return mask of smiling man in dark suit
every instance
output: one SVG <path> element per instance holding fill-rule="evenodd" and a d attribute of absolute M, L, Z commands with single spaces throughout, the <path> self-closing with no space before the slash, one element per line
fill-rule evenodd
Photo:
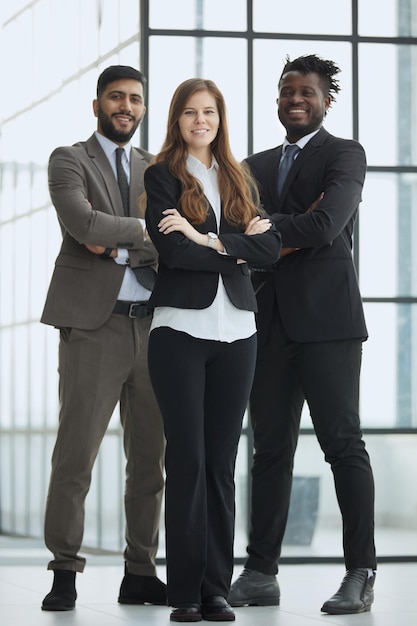
<path fill-rule="evenodd" d="M 47 567 L 55 572 L 52 590 L 43 600 L 42 610 L 61 611 L 74 609 L 76 600 L 75 577 L 85 567 L 85 559 L 79 555 L 84 529 L 84 505 L 91 481 L 91 473 L 99 448 L 115 407 L 119 402 L 127 463 L 125 497 L 126 529 L 125 570 L 118 601 L 125 604 L 166 604 L 165 584 L 156 577 L 155 563 L 163 488 L 163 460 L 165 445 L 162 422 L 150 382 L 147 366 L 147 350 L 151 315 L 147 305 L 152 284 L 142 277 L 153 275 L 158 254 L 145 233 L 144 220 L 139 216 L 138 198 L 143 191 L 143 174 L 151 158 L 150 153 L 132 146 L 130 141 L 146 112 L 144 97 L 145 76 L 133 67 L 116 65 L 106 68 L 99 77 L 92 111 L 97 118 L 97 130 L 87 141 L 54 150 L 49 161 L 49 189 L 62 231 L 62 245 L 56 261 L 41 321 L 59 328 L 59 389 L 60 409 L 58 433 L 52 459 L 52 468 L 45 517 L 45 541 L 54 558 Z M 140 267 L 138 278 L 131 266 Z"/>
<path fill-rule="evenodd" d="M 374 537 L 374 484 L 372 470 L 362 437 L 358 408 L 362 343 L 368 337 L 357 279 L 352 257 L 352 235 L 366 173 L 366 156 L 359 142 L 333 137 L 321 125 L 340 87 L 334 76 L 341 70 L 332 62 L 310 54 L 291 61 L 288 57 L 278 84 L 278 116 L 286 131 L 284 145 L 250 156 L 247 161 L 259 185 L 263 206 L 282 237 L 283 250 L 281 258 L 272 271 L 253 272 L 258 301 L 258 359 L 250 403 L 255 449 L 252 477 L 252 506 L 248 556 L 243 572 L 232 586 L 228 600 L 232 606 L 280 604 L 280 591 L 276 577 L 290 500 L 293 464 L 303 404 L 307 402 L 318 441 L 333 472 L 336 492 L 343 522 L 343 543 L 346 573 L 338 592 L 322 605 L 322 612 L 337 614 L 367 612 L 372 606 L 376 564 Z M 284 181 L 283 169 L 289 170 Z"/>

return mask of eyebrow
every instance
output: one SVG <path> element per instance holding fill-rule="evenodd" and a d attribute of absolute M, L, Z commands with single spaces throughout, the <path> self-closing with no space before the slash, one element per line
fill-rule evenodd
<path fill-rule="evenodd" d="M 114 89 L 109 92 L 109 95 L 116 94 L 132 96 L 137 97 L 143 99 L 143 97 L 140 93 L 132 92 L 127 92 L 122 90 Z"/>

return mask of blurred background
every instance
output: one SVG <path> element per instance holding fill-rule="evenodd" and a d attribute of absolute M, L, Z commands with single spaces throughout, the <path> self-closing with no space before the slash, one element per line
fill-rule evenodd
<path fill-rule="evenodd" d="M 376 538 L 379 560 L 417 560 L 417 360 L 417 60 L 417 2 L 411 0 L 299 0 L 294 4 L 278 0 L 25 0 L 5 0 L 0 8 L 0 535 L 42 539 L 44 508 L 58 413 L 57 380 L 57 330 L 38 323 L 61 237 L 48 191 L 47 170 L 48 156 L 54 148 L 88 138 L 97 127 L 92 108 L 98 74 L 110 64 L 125 64 L 140 68 L 147 77 L 147 115 L 133 142 L 155 153 L 160 149 L 165 133 L 168 107 L 174 89 L 183 80 L 196 75 L 214 80 L 226 98 L 232 149 L 238 159 L 281 143 L 285 133 L 276 116 L 277 83 L 286 57 L 315 53 L 339 64 L 341 90 L 324 123 L 327 130 L 342 137 L 358 139 L 367 151 L 368 171 L 355 234 L 354 258 L 360 281 L 370 337 L 363 347 L 361 418 L 376 480 Z M 296 460 L 292 504 L 282 561 L 342 561 L 341 526 L 330 469 L 324 461 L 305 408 Z M 119 416 L 116 410 L 101 449 L 87 503 L 84 550 L 101 553 L 117 553 L 124 548 L 124 463 Z M 247 416 L 239 450 L 236 479 L 237 495 L 236 561 L 244 560 L 247 537 L 252 439 Z M 162 519 L 159 559 L 162 563 L 165 555 Z"/>

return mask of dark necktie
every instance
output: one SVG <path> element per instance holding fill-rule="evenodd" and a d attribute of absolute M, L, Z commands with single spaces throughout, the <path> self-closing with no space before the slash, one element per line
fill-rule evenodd
<path fill-rule="evenodd" d="M 122 200 L 125 216 L 129 216 L 129 185 L 125 171 L 122 164 L 122 156 L 125 148 L 116 148 L 116 164 L 117 178 Z M 155 285 L 156 277 L 156 273 L 154 269 L 148 266 L 149 267 L 131 267 L 139 283 L 148 290 L 152 291 Z"/>
<path fill-rule="evenodd" d="M 296 144 L 291 144 L 286 146 L 283 157 L 280 163 L 278 173 L 278 189 L 279 195 L 281 195 L 283 186 L 288 173 L 290 169 L 293 164 L 294 160 L 300 149 Z"/>
<path fill-rule="evenodd" d="M 125 216 L 129 216 L 129 185 L 126 174 L 124 168 L 122 164 L 122 156 L 124 152 L 124 148 L 116 148 L 116 164 L 117 178 L 122 200 L 124 211 Z"/>

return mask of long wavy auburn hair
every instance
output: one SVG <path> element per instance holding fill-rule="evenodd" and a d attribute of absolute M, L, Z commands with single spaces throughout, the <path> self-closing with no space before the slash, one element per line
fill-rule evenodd
<path fill-rule="evenodd" d="M 198 91 L 208 91 L 215 98 L 220 122 L 217 135 L 209 147 L 219 166 L 218 171 L 218 184 L 225 219 L 228 223 L 246 226 L 252 218 L 259 213 L 259 196 L 256 185 L 249 172 L 249 168 L 244 164 L 240 164 L 234 157 L 231 151 L 226 116 L 226 108 L 223 95 L 213 81 L 197 78 L 191 78 L 181 83 L 175 91 L 170 104 L 166 137 L 160 152 L 154 158 L 153 162 L 167 162 L 171 173 L 183 183 L 183 189 L 180 199 L 181 210 L 191 223 L 199 224 L 205 221 L 208 213 L 209 207 L 202 188 L 197 179 L 187 170 L 186 161 L 188 153 L 187 145 L 182 137 L 178 122 L 186 107 L 189 100 Z"/>

